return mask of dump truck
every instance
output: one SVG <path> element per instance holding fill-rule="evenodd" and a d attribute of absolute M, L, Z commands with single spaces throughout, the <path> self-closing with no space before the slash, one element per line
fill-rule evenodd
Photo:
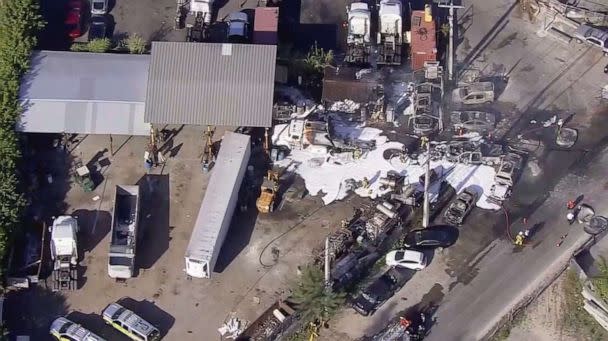
<path fill-rule="evenodd" d="M 380 4 L 378 16 L 377 43 L 378 56 L 377 63 L 388 65 L 400 65 L 403 45 L 403 37 L 402 4 L 400 0 L 382 0 Z"/>
<path fill-rule="evenodd" d="M 188 276 L 199 278 L 209 278 L 217 260 L 221 248 L 228 230 L 236 207 L 241 186 L 248 163 L 250 154 L 250 136 L 231 132 L 226 132 L 222 140 L 221 146 L 201 205 L 185 255 L 185 271 Z"/>
<path fill-rule="evenodd" d="M 52 281 L 53 279 L 53 290 L 73 290 L 77 289 L 78 279 L 78 273 L 77 269 L 78 261 L 77 234 L 79 230 L 78 222 L 76 218 L 65 214 L 54 219 L 51 231 L 50 251 L 53 264 Z"/>
<path fill-rule="evenodd" d="M 363 2 L 355 2 L 347 6 L 347 16 L 348 20 L 347 25 L 347 50 L 345 60 L 346 62 L 356 64 L 367 64 L 369 61 L 369 57 L 371 49 L 370 31 L 371 13 L 368 4 Z"/>
<path fill-rule="evenodd" d="M 256 206 L 259 212 L 264 213 L 268 213 L 273 212 L 276 203 L 276 199 L 279 188 L 279 173 L 273 170 L 269 170 L 266 177 L 265 177 L 261 186 L 261 191 L 260 195 L 256 201 Z"/>
<path fill-rule="evenodd" d="M 117 185 L 115 191 L 114 208 L 112 218 L 111 243 L 109 251 L 108 270 L 109 276 L 116 279 L 127 279 L 133 277 L 135 269 L 135 261 L 137 241 L 139 237 L 138 224 L 139 211 L 140 191 L 139 186 L 135 185 Z"/>

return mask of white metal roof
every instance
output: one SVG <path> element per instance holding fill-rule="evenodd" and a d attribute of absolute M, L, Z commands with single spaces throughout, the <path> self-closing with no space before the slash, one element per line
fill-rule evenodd
<path fill-rule="evenodd" d="M 150 55 L 137 55 L 56 51 L 36 51 L 32 54 L 30 70 L 22 79 L 20 90 L 20 99 L 24 108 L 20 123 L 17 129 L 23 132 L 101 134 L 149 135 L 149 124 L 144 123 L 144 115 Z"/>
<path fill-rule="evenodd" d="M 237 195 L 240 188 L 239 174 L 242 164 L 248 162 L 250 138 L 248 135 L 226 132 L 222 141 L 221 147 L 211 175 L 201 207 L 198 214 L 186 253 L 186 257 L 202 260 L 211 260 L 214 255 L 215 248 L 222 245 L 216 245 L 225 219 L 231 219 L 233 212 L 226 212 L 232 196 Z"/>

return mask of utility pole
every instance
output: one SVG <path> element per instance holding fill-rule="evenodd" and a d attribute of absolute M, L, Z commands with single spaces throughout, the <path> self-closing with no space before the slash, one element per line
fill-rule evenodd
<path fill-rule="evenodd" d="M 430 141 L 428 140 L 426 141 L 427 151 L 427 158 L 425 168 L 424 196 L 423 211 L 423 215 L 422 224 L 423 228 L 427 228 L 429 224 L 429 196 L 428 189 L 429 191 L 430 173 Z"/>
<path fill-rule="evenodd" d="M 453 0 L 449 0 L 449 4 L 441 2 L 438 5 L 438 7 L 443 8 L 449 8 L 448 22 L 449 26 L 448 49 L 448 78 L 450 81 L 453 80 L 453 74 L 454 52 L 454 25 L 453 21 L 454 17 L 454 9 L 460 9 L 465 7 L 461 5 L 455 5 Z"/>
<path fill-rule="evenodd" d="M 331 290 L 330 275 L 330 267 L 329 246 L 330 246 L 329 235 L 325 240 L 325 259 L 324 270 L 325 288 L 326 292 Z"/>

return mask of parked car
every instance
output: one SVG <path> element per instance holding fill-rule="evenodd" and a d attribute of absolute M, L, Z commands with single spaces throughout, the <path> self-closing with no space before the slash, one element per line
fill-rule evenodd
<path fill-rule="evenodd" d="M 82 18 L 82 11 L 83 5 L 80 0 L 70 0 L 67 4 L 67 12 L 66 17 L 64 22 L 67 32 L 68 36 L 71 38 L 77 38 L 83 35 Z"/>
<path fill-rule="evenodd" d="M 406 250 L 395 250 L 388 253 L 385 258 L 386 264 L 390 266 L 402 267 L 414 270 L 421 270 L 425 268 L 427 260 L 425 256 L 422 252 L 413 250 Z"/>
<path fill-rule="evenodd" d="M 91 14 L 94 15 L 105 15 L 108 11 L 108 0 L 91 0 Z"/>
<path fill-rule="evenodd" d="M 66 340 L 76 340 L 99 341 L 105 341 L 105 340 L 82 326 L 64 317 L 59 317 L 52 322 L 50 329 L 50 334 L 54 336 L 57 340 L 61 341 Z"/>
<path fill-rule="evenodd" d="M 228 41 L 234 43 L 242 43 L 247 42 L 249 33 L 249 21 L 246 13 L 242 12 L 236 12 L 229 15 L 228 20 Z"/>
<path fill-rule="evenodd" d="M 105 322 L 124 334 L 133 340 L 142 341 L 155 341 L 160 340 L 160 333 L 158 329 L 148 322 L 130 310 L 117 303 L 112 303 L 103 310 L 102 315 Z"/>
<path fill-rule="evenodd" d="M 462 225 L 463 221 L 470 212 L 475 205 L 478 198 L 477 192 L 467 189 L 463 190 L 450 204 L 445 212 L 444 217 L 447 222 L 458 226 Z"/>
<path fill-rule="evenodd" d="M 96 15 L 91 17 L 89 28 L 88 40 L 103 39 L 107 37 L 107 20 L 105 16 Z"/>
<path fill-rule="evenodd" d="M 601 48 L 604 54 L 608 54 L 608 32 L 604 29 L 598 28 L 588 25 L 583 24 L 578 27 L 574 33 L 574 37 L 578 43 L 586 42 L 594 46 Z"/>
<path fill-rule="evenodd" d="M 461 103 L 467 105 L 490 103 L 494 101 L 494 84 L 491 82 L 478 82 L 476 83 L 466 84 L 459 87 L 453 90 L 452 95 L 452 101 L 455 103 Z"/>
<path fill-rule="evenodd" d="M 458 131 L 459 129 L 463 129 L 468 132 L 470 131 L 474 132 L 485 133 L 489 132 L 494 129 L 496 123 L 495 120 L 495 115 L 491 113 L 478 111 L 453 111 L 450 116 L 451 120 L 454 130 Z"/>
<path fill-rule="evenodd" d="M 413 230 L 405 235 L 403 245 L 409 248 L 412 247 L 447 247 L 452 245 L 455 240 L 447 230 L 448 229 L 440 228 L 429 227 L 429 228 L 418 230 Z"/>
<path fill-rule="evenodd" d="M 399 289 L 404 285 L 411 276 L 412 270 L 400 268 L 392 268 L 382 275 L 360 292 L 358 296 L 353 300 L 352 305 L 353 309 L 363 316 L 371 315 Z"/>

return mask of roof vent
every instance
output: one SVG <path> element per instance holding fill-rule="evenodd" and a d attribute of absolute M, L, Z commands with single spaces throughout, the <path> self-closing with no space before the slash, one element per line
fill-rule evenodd
<path fill-rule="evenodd" d="M 232 54 L 232 44 L 222 44 L 222 55 L 225 56 L 231 56 Z"/>

